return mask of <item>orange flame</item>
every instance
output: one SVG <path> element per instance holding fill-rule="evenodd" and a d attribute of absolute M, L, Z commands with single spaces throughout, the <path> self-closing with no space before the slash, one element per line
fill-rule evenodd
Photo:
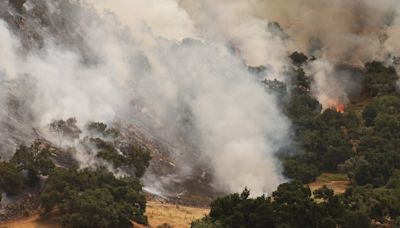
<path fill-rule="evenodd" d="M 342 103 L 338 102 L 335 106 L 337 112 L 342 113 L 346 112 L 345 111 L 345 105 Z"/>
<path fill-rule="evenodd" d="M 344 113 L 345 111 L 345 103 L 341 102 L 340 99 L 334 100 L 336 99 L 329 99 L 326 103 L 326 107 L 328 107 L 332 109 L 337 111 L 339 113 Z"/>

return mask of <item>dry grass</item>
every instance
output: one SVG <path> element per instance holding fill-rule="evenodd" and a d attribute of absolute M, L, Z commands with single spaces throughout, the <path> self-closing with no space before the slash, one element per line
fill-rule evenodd
<path fill-rule="evenodd" d="M 325 185 L 329 188 L 333 190 L 334 190 L 335 194 L 339 194 L 344 193 L 349 184 L 349 181 L 347 177 L 341 174 L 329 173 L 324 173 L 319 177 L 318 177 L 316 181 L 308 185 L 312 191 L 313 191 L 322 187 Z"/>
<path fill-rule="evenodd" d="M 176 205 L 159 202 L 151 201 L 147 203 L 146 213 L 149 219 L 149 222 L 152 227 L 156 227 L 165 223 L 171 225 L 175 228 L 181 228 L 190 227 L 191 222 L 194 220 L 199 219 L 203 217 L 209 213 L 209 209 L 203 208 L 185 207 L 187 206 Z"/>
<path fill-rule="evenodd" d="M 40 214 L 35 214 L 29 217 L 13 221 L 2 224 L 0 224 L 0 228 L 57 228 L 61 227 L 56 220 L 56 218 L 41 219 L 39 215 Z"/>

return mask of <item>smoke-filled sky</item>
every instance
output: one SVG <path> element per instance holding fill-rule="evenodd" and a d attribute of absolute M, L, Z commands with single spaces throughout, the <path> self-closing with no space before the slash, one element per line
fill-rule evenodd
<path fill-rule="evenodd" d="M 97 0 L 91 0 L 100 9 L 107 9 L 117 13 L 122 22 L 132 28 L 137 28 L 139 16 L 142 22 L 148 26 L 155 35 L 178 40 L 189 36 L 229 44 L 234 46 L 248 65 L 255 66 L 262 65 L 271 67 L 270 78 L 285 80 L 284 70 L 287 63 L 287 55 L 294 51 L 300 51 L 316 57 L 321 60 L 310 65 L 307 71 L 314 76 L 315 85 L 313 91 L 325 108 L 332 106 L 332 96 L 353 93 L 356 88 L 349 88 L 356 83 L 346 79 L 347 72 L 341 71 L 339 76 L 334 67 L 339 64 L 347 64 L 357 67 L 362 67 L 364 63 L 372 60 L 385 61 L 391 61 L 391 57 L 400 55 L 400 2 L 396 0 L 383 0 L 379 1 L 371 0 L 292 0 L 288 1 L 272 0 L 238 0 L 234 1 L 226 0 L 213 1 L 209 0 L 198 1 L 192 0 L 173 0 L 129 1 L 119 0 L 115 1 Z M 269 22 L 278 22 L 283 29 L 284 40 L 281 33 L 269 32 L 268 26 Z M 340 78 L 339 83 L 334 78 Z M 164 25 L 169 22 L 169 26 Z"/>
<path fill-rule="evenodd" d="M 286 56 L 295 49 L 315 56 L 319 59 L 308 66 L 306 71 L 314 77 L 314 92 L 325 107 L 331 98 L 339 93 L 349 93 L 341 84 L 350 84 L 333 69 L 338 62 L 358 66 L 369 60 L 386 60 L 389 54 L 399 54 L 399 2 L 393 1 L 357 0 L 353 1 L 303 0 L 280 1 L 268 0 L 216 0 L 89 0 L 81 1 L 53 0 L 27 0 L 22 15 L 14 10 L 9 10 L 6 0 L 1 3 L 0 38 L 0 78 L 3 91 L 0 95 L 0 102 L 3 111 L 0 116 L 2 123 L 24 132 L 33 127 L 43 134 L 48 123 L 55 119 L 77 118 L 81 126 L 88 121 L 120 122 L 140 125 L 159 138 L 168 142 L 176 148 L 173 157 L 180 168 L 180 178 L 191 175 L 191 167 L 203 166 L 212 172 L 216 189 L 230 192 L 239 191 L 248 186 L 255 194 L 272 192 L 283 179 L 275 154 L 279 148 L 290 143 L 289 136 L 290 123 L 281 112 L 275 95 L 266 92 L 256 77 L 249 73 L 247 66 L 267 65 L 269 79 L 286 80 L 285 70 L 289 62 Z M 10 96 L 18 102 L 15 113 L 9 112 Z M 272 30 L 268 23 L 277 21 L 284 31 Z M 2 142 L 7 140 L 14 131 L 2 135 Z"/>

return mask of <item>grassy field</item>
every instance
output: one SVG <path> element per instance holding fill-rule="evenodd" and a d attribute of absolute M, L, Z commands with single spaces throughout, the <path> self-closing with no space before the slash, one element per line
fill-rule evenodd
<path fill-rule="evenodd" d="M 349 180 L 347 176 L 342 174 L 334 173 L 324 173 L 319 176 L 315 182 L 309 184 L 310 189 L 313 191 L 325 185 L 333 190 L 334 190 L 335 194 L 337 194 L 344 193 L 346 189 L 349 184 Z"/>
<path fill-rule="evenodd" d="M 147 204 L 147 211 L 146 213 L 149 219 L 149 223 L 151 227 L 156 227 L 166 223 L 173 226 L 175 228 L 183 228 L 190 227 L 191 221 L 201 218 L 209 212 L 209 209 L 205 208 L 199 208 L 177 205 L 155 201 L 149 201 Z M 56 218 L 52 218 L 43 220 L 40 217 L 38 213 L 29 217 L 6 223 L 0 224 L 0 228 L 57 228 L 61 227 L 57 222 Z M 141 226 L 135 225 L 136 228 Z"/>
<path fill-rule="evenodd" d="M 349 180 L 346 174 L 336 173 L 322 173 L 317 179 L 318 182 L 324 182 L 341 181 L 349 181 Z"/>
<path fill-rule="evenodd" d="M 160 202 L 152 201 L 147 204 L 146 213 L 149 219 L 149 222 L 152 227 L 156 227 L 165 223 L 171 225 L 175 228 L 181 228 L 190 227 L 191 222 L 194 220 L 199 219 L 203 217 L 209 213 L 209 209 L 205 208 L 199 208 L 189 207 L 164 203 Z"/>

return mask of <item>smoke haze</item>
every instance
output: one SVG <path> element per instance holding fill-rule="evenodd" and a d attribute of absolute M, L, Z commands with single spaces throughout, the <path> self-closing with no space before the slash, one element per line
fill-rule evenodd
<path fill-rule="evenodd" d="M 175 148 L 171 155 L 179 168 L 179 179 L 190 175 L 194 168 L 201 167 L 212 172 L 215 188 L 228 192 L 239 191 L 248 186 L 254 194 L 269 193 L 284 180 L 275 153 L 289 142 L 290 123 L 281 112 L 275 96 L 266 92 L 256 77 L 249 73 L 247 66 L 265 66 L 268 70 L 267 78 L 288 81 L 284 72 L 289 63 L 287 56 L 293 51 L 298 50 L 319 58 L 305 69 L 314 79 L 313 92 L 325 107 L 329 107 L 332 99 L 355 91 L 358 85 L 350 83 L 348 72 L 337 70 L 337 64 L 362 65 L 365 61 L 382 60 L 400 54 L 399 3 L 394 0 L 379 1 L 365 0 L 348 1 L 308 0 L 277 1 L 271 0 L 204 1 L 184 0 L 105 0 L 65 1 L 28 0 L 24 5 L 23 17 L 15 10 L 8 11 L 6 1 L 1 2 L 0 39 L 0 72 L 2 92 L 0 98 L 2 110 L 9 110 L 10 100 L 18 104 L 15 113 L 3 111 L 0 116 L 2 122 L 13 126 L 14 132 L 5 133 L 0 137 L 4 143 L 13 135 L 20 135 L 11 144 L 31 138 L 35 131 L 46 136 L 46 127 L 52 120 L 76 117 L 82 127 L 88 121 L 118 122 L 142 126 L 153 135 L 170 144 Z M 85 166 L 89 161 L 82 153 L 77 157 Z M 271 22 L 278 22 L 282 28 L 271 29 Z"/>

